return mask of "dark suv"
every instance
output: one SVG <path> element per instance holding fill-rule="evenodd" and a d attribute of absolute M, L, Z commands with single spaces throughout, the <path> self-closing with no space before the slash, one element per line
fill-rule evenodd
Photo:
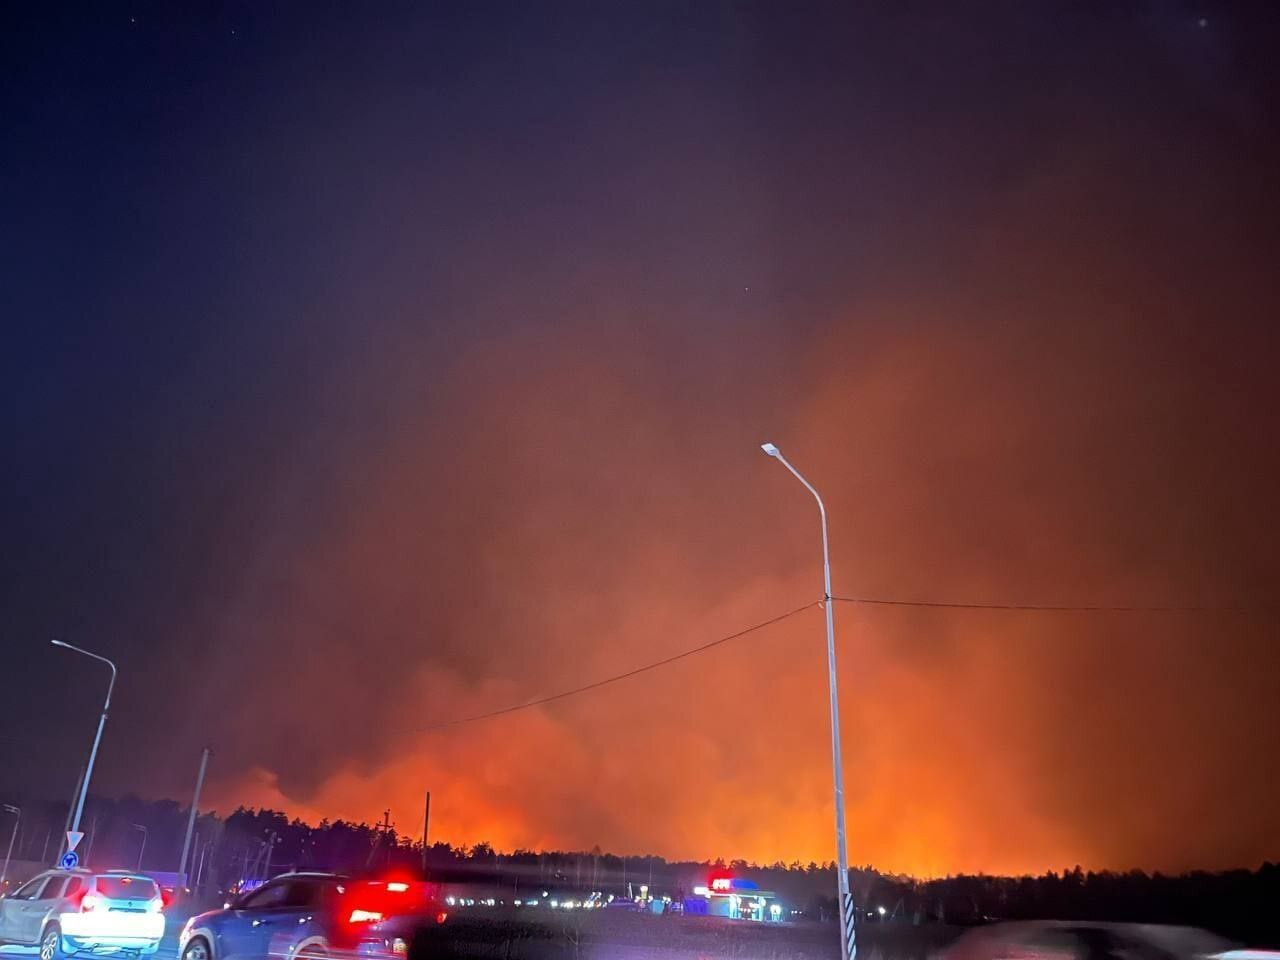
<path fill-rule="evenodd" d="M 224 908 L 191 917 L 179 935 L 180 960 L 261 960 L 265 958 L 320 958 L 348 952 L 369 956 L 405 956 L 414 931 L 445 922 L 445 914 L 440 910 L 429 885 L 415 881 L 352 880 L 334 873 L 291 873 L 280 876 L 227 904 Z"/>

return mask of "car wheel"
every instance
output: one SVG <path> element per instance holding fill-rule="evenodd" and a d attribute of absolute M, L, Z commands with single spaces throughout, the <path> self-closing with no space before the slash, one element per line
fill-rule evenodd
<path fill-rule="evenodd" d="M 60 930 L 56 924 L 50 924 L 42 934 L 39 945 L 39 960 L 54 960 L 59 956 Z"/>
<path fill-rule="evenodd" d="M 187 945 L 182 954 L 182 960 L 211 960 L 210 950 L 207 943 L 203 937 L 194 937 Z"/>

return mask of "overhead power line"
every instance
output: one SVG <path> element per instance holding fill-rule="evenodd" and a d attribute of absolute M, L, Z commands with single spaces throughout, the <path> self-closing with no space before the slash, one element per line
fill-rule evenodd
<path fill-rule="evenodd" d="M 1037 612 L 1081 612 L 1223 613 L 1256 611 L 1269 608 L 1231 606 L 1165 605 L 1086 605 L 978 602 L 868 597 L 832 596 L 835 601 L 855 604 L 902 607 Z M 738 631 L 662 659 L 570 689 L 478 714 L 456 718 L 428 725 L 422 729 L 430 731 L 490 719 L 543 705 L 597 689 L 679 661 L 743 637 L 797 615 L 821 603 L 816 600 Z"/>
<path fill-rule="evenodd" d="M 1234 606 L 1170 605 L 1088 605 L 974 602 L 834 596 L 836 601 L 858 604 L 926 608 L 1047 612 L 1147 612 L 1170 613 L 1223 613 L 1257 611 L 1270 608 Z"/>
<path fill-rule="evenodd" d="M 680 660 L 703 652 L 776 624 L 816 606 L 818 602 L 811 602 L 738 631 L 665 658 L 571 689 L 479 714 L 463 717 L 428 725 L 425 730 L 439 729 L 493 718 L 538 706 L 603 687 L 670 664 Z"/>

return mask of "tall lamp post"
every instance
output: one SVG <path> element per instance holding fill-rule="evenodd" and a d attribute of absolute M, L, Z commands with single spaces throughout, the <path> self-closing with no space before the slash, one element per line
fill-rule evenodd
<path fill-rule="evenodd" d="M 8 804 L 2 804 L 2 810 L 15 814 L 15 819 L 12 830 L 10 840 L 8 846 L 3 868 L 0 872 L 0 886 L 2 888 L 7 879 L 7 871 L 9 864 L 19 826 L 21 814 L 21 809 L 16 806 Z"/>
<path fill-rule="evenodd" d="M 829 699 L 836 830 L 838 887 L 840 907 L 840 930 L 842 957 L 851 960 L 856 956 L 855 923 L 855 911 L 850 891 L 846 841 L 845 814 L 838 695 L 832 595 L 826 510 L 822 500 L 816 489 L 789 463 L 773 443 L 763 443 L 762 450 L 783 465 L 814 496 L 820 513 L 823 555 L 824 597 L 829 677 Z"/>
<path fill-rule="evenodd" d="M 115 664 L 106 658 L 60 640 L 53 639 L 52 644 L 81 654 L 107 664 L 111 670 L 111 677 L 106 697 L 82 783 L 71 828 L 72 831 L 78 831 L 93 768 L 108 713 L 117 672 Z"/>

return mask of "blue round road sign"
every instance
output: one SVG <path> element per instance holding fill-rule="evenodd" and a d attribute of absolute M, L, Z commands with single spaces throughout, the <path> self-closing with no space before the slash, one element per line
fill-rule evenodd
<path fill-rule="evenodd" d="M 79 862 L 77 854 L 73 851 L 65 853 L 61 859 L 60 864 L 63 869 L 70 870 L 75 868 Z"/>

